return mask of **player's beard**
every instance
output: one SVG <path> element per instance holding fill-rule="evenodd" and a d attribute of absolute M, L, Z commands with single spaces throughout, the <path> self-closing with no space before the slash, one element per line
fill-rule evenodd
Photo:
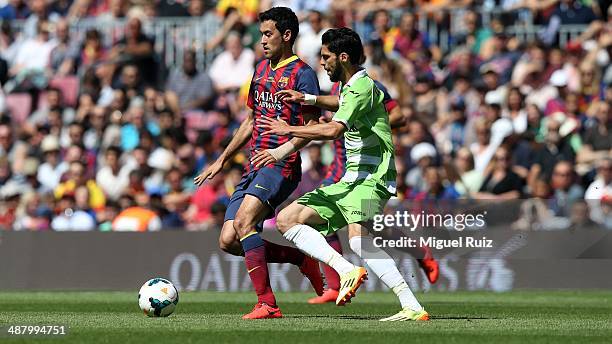
<path fill-rule="evenodd" d="M 331 83 L 332 82 L 336 82 L 340 81 L 342 73 L 342 69 L 339 63 L 336 63 L 336 64 L 332 73 L 330 76 Z"/>

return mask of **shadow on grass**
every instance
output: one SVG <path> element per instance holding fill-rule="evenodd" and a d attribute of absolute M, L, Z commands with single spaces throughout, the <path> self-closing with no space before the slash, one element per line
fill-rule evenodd
<path fill-rule="evenodd" d="M 350 320 L 379 320 L 386 316 L 378 315 L 377 316 L 371 315 L 344 315 L 322 314 L 314 315 L 313 313 L 308 315 L 286 315 L 283 317 L 289 319 L 293 318 L 298 319 L 314 318 L 321 319 L 327 319 Z M 432 316 L 430 320 L 465 320 L 469 321 L 476 320 L 489 320 L 500 319 L 493 317 L 478 317 L 456 316 Z"/>

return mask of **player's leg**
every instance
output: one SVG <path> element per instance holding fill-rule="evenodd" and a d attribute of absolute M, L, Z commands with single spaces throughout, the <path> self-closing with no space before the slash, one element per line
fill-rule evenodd
<path fill-rule="evenodd" d="M 428 320 L 429 316 L 417 300 L 396 265 L 395 261 L 385 252 L 374 245 L 373 239 L 362 225 L 358 223 L 351 223 L 348 228 L 349 232 L 349 244 L 352 250 L 361 258 L 362 258 L 371 271 L 378 276 L 380 280 L 398 296 L 402 307 L 402 311 L 391 317 L 380 320 L 383 321 L 422 320 Z"/>
<path fill-rule="evenodd" d="M 327 285 L 327 287 L 322 295 L 309 299 L 307 303 L 314 304 L 322 304 L 331 302 L 335 302 L 338 296 L 340 287 L 340 277 L 338 273 L 332 268 L 328 264 L 321 263 Z M 326 236 L 326 240 L 329 245 L 340 254 L 342 254 L 342 246 L 339 238 L 337 233 L 333 233 Z"/>
<path fill-rule="evenodd" d="M 275 297 L 270 285 L 266 255 L 265 244 L 256 229 L 256 225 L 265 219 L 269 210 L 268 206 L 262 203 L 257 197 L 247 194 L 244 197 L 233 222 L 233 226 L 236 233 L 239 238 L 245 258 L 245 263 L 251 280 L 258 298 L 258 302 L 252 312 L 244 316 L 243 319 L 254 319 L 278 317 L 282 317 L 280 310 L 277 306 Z"/>
<path fill-rule="evenodd" d="M 244 256 L 244 253 L 238 237 L 234 228 L 233 220 L 226 220 L 223 225 L 219 238 L 219 246 L 221 250 L 227 253 L 237 256 Z"/>
<path fill-rule="evenodd" d="M 349 262 L 340 254 L 329 245 L 322 234 L 310 225 L 331 225 L 330 219 L 323 219 L 320 214 L 311 207 L 300 204 L 296 201 L 281 211 L 277 217 L 277 225 L 279 230 L 285 238 L 292 242 L 302 251 L 314 258 L 328 265 L 339 273 L 342 287 L 336 300 L 336 305 L 342 305 L 349 301 L 355 294 L 356 291 L 362 283 L 367 277 L 367 273 L 364 268 L 355 266 Z M 312 200 L 312 196 L 317 199 L 315 190 L 315 195 L 311 193 L 304 195 Z M 324 206 L 323 203 L 327 200 L 319 199 L 319 209 Z M 327 209 L 330 216 L 334 214 L 334 209 Z M 341 226 L 335 228 L 341 228 Z"/>

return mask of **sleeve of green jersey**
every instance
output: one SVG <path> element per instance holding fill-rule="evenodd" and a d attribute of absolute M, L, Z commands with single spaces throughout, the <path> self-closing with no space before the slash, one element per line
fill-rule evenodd
<path fill-rule="evenodd" d="M 352 128 L 355 122 L 364 112 L 367 109 L 371 106 L 372 100 L 371 90 L 366 87 L 358 87 L 357 83 L 349 88 L 343 95 L 339 108 L 332 119 L 334 121 L 341 122 L 348 128 Z"/>

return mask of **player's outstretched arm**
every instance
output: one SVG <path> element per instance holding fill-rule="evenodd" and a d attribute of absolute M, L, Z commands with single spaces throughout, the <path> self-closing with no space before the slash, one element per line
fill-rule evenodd
<path fill-rule="evenodd" d="M 260 125 L 267 130 L 264 134 L 291 135 L 295 137 L 303 138 L 311 140 L 333 140 L 341 137 L 346 130 L 346 128 L 341 122 L 333 121 L 326 123 L 322 123 L 306 126 L 291 126 L 281 119 L 274 119 L 266 117 L 260 121 Z"/>
<path fill-rule="evenodd" d="M 289 102 L 304 104 L 309 105 L 313 105 L 326 110 L 334 112 L 338 110 L 339 106 L 339 97 L 334 95 L 324 96 L 318 96 L 306 94 L 293 90 L 283 90 L 276 93 L 276 96 L 281 100 Z"/>
<path fill-rule="evenodd" d="M 197 176 L 194 179 L 194 183 L 199 186 L 206 180 L 211 179 L 222 170 L 224 164 L 236 154 L 251 138 L 254 125 L 254 115 L 252 111 L 250 111 L 246 120 L 242 122 L 239 128 L 227 147 L 214 163 L 210 165 Z"/>

